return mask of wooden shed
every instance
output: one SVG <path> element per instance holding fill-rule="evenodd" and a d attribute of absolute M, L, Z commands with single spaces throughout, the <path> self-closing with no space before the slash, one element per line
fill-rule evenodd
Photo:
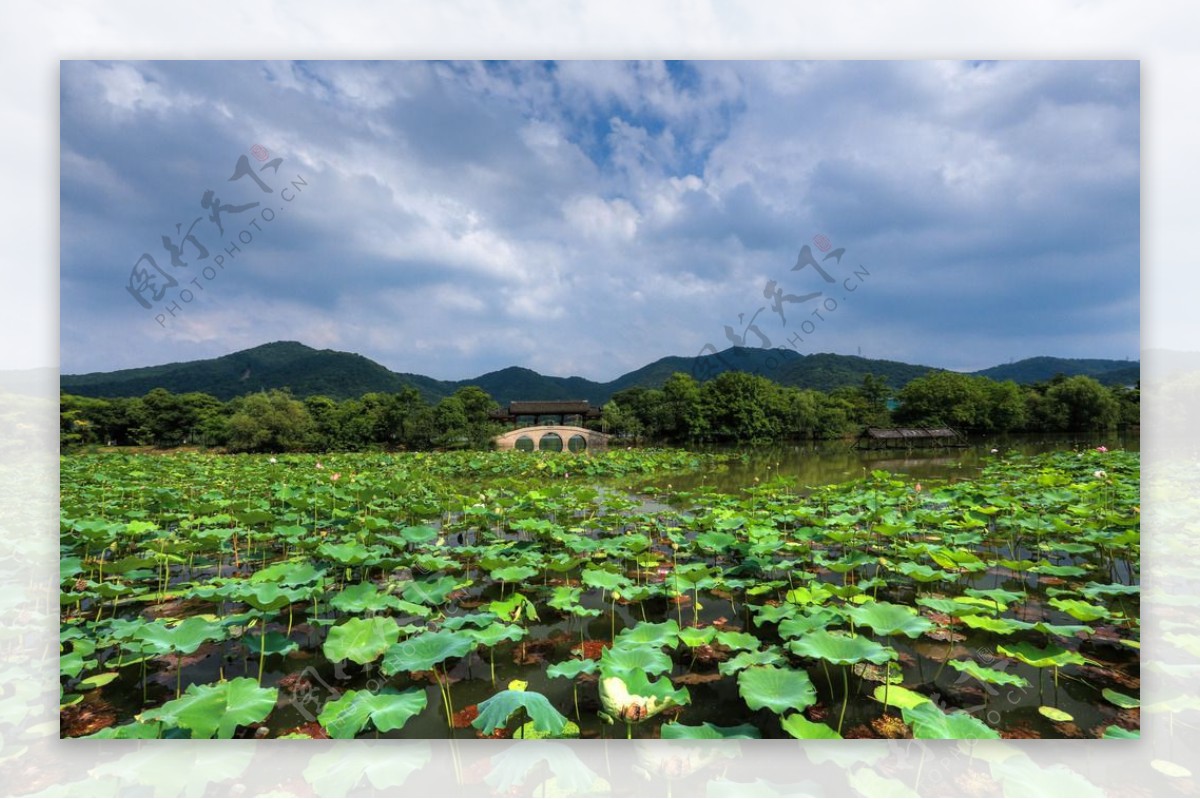
<path fill-rule="evenodd" d="M 950 427 L 892 428 L 883 428 L 869 427 L 856 439 L 855 448 L 862 449 L 899 449 L 953 447 L 966 447 L 968 443 L 962 434 Z"/>

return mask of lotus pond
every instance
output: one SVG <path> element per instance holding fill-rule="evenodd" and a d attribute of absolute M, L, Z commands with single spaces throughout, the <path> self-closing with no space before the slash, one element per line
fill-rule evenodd
<path fill-rule="evenodd" d="M 695 476 L 727 473 L 731 456 L 640 449 L 581 455 L 509 452 L 253 456 L 108 454 L 68 456 L 61 460 L 61 729 L 63 737 L 332 737 L 993 738 L 1136 737 L 1139 724 L 1139 459 L 1136 452 L 1095 450 L 992 457 L 974 479 L 920 482 L 879 469 L 838 485 L 806 486 L 780 474 L 720 492 Z"/>

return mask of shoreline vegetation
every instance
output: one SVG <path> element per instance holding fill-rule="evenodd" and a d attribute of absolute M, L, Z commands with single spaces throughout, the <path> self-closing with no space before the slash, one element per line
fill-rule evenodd
<path fill-rule="evenodd" d="M 1092 432 L 1136 427 L 1140 420 L 1140 388 L 1103 385 L 1088 376 L 1061 377 L 1030 385 L 950 372 L 934 372 L 893 391 L 885 378 L 867 375 L 861 385 L 827 392 L 783 386 L 759 375 L 728 371 L 702 384 L 683 372 L 671 375 L 661 388 L 632 388 L 617 392 L 602 408 L 601 418 L 587 424 L 627 443 L 677 446 L 833 440 L 856 435 L 867 427 L 914 426 L 950 426 L 963 433 L 1058 432 Z M 487 449 L 493 437 L 505 430 L 488 415 L 499 405 L 479 386 L 467 386 L 432 405 L 414 388 L 338 401 L 319 394 L 299 399 L 278 388 L 223 401 L 202 392 L 176 394 L 157 388 L 140 397 L 103 399 L 63 393 L 60 397 L 60 445 L 63 451 L 105 447 L 200 448 L 231 452 L 425 451 L 451 449 Z"/>

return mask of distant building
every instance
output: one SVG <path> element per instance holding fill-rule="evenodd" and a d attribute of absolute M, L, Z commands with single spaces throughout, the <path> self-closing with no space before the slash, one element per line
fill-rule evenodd
<path fill-rule="evenodd" d="M 491 412 L 492 419 L 506 425 L 519 428 L 537 426 L 573 426 L 582 427 L 586 421 L 601 418 L 601 410 L 591 406 L 587 400 L 557 401 L 511 401 L 507 407 Z"/>

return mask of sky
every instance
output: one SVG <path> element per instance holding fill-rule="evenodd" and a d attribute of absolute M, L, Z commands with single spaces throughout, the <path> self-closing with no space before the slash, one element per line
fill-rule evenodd
<path fill-rule="evenodd" d="M 1139 349 L 1139 64 L 1135 61 L 866 62 L 708 61 L 423 62 L 63 61 L 60 73 L 60 360 L 63 373 L 101 371 L 213 357 L 280 339 L 359 353 L 398 371 L 461 380 L 516 364 L 547 374 L 609 380 L 665 355 L 693 355 L 737 344 L 852 354 L 969 371 L 1031 356 L 1138 358 Z"/>

